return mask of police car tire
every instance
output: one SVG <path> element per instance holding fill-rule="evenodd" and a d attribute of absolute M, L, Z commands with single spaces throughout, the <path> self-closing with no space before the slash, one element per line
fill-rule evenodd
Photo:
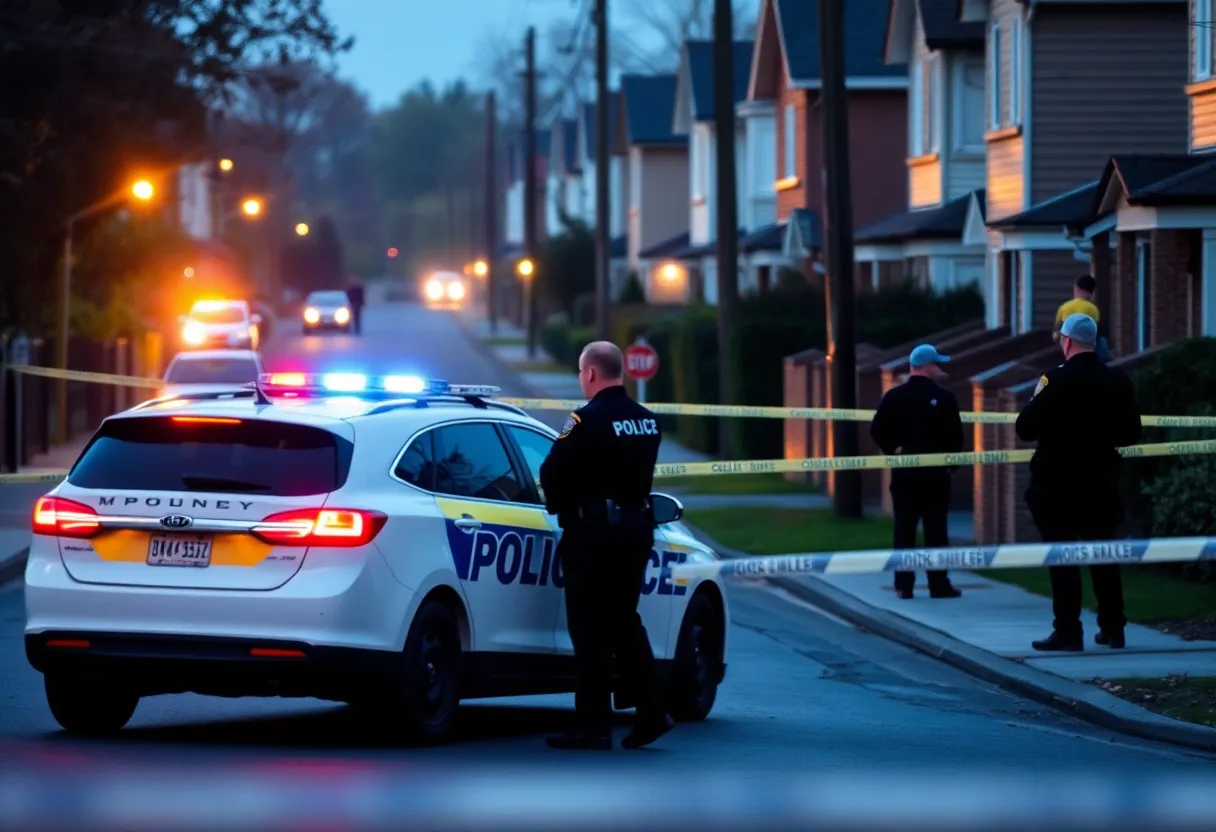
<path fill-rule="evenodd" d="M 397 701 L 398 726 L 408 740 L 428 745 L 441 743 L 450 731 L 460 704 L 459 689 L 462 663 L 459 630 L 453 613 L 438 600 L 429 600 L 420 607 L 409 630 L 403 653 L 403 664 Z M 441 676 L 442 694 L 437 713 L 428 713 L 432 710 L 419 696 L 424 679 L 437 659 L 440 666 L 433 669 Z"/>
<path fill-rule="evenodd" d="M 707 718 L 716 700 L 724 625 L 717 607 L 704 592 L 698 592 L 692 597 L 685 612 L 681 627 L 670 684 L 669 705 L 670 715 L 679 722 L 701 721 Z M 713 663 L 707 669 L 709 679 L 698 680 L 697 645 L 694 640 L 698 637 L 703 638 L 702 649 L 707 648 L 717 654 L 709 657 Z"/>
<path fill-rule="evenodd" d="M 45 692 L 48 705 L 55 720 L 68 732 L 92 736 L 102 736 L 116 733 L 126 726 L 138 706 L 140 696 L 101 683 L 97 680 L 80 678 L 61 674 L 47 674 L 44 679 Z"/>

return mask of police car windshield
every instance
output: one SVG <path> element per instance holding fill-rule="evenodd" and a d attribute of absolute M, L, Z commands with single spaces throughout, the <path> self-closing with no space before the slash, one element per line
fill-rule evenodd
<path fill-rule="evenodd" d="M 259 373 L 258 366 L 254 360 L 246 358 L 182 358 L 174 362 L 167 375 L 167 382 L 174 384 L 242 384 L 257 381 Z"/>
<path fill-rule="evenodd" d="M 195 307 L 190 314 L 191 318 L 202 323 L 213 323 L 220 324 L 239 323 L 245 320 L 244 310 L 235 306 L 225 307 L 200 309 Z"/>

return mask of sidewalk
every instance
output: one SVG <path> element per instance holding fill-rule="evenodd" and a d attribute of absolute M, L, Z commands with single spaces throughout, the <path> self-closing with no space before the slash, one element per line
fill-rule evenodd
<path fill-rule="evenodd" d="M 1160 679 L 1167 676 L 1216 677 L 1216 641 L 1189 641 L 1137 623 L 1126 626 L 1127 647 L 1117 651 L 1095 645 L 1092 638 L 1098 631 L 1095 614 L 1083 611 L 1086 645 L 1083 653 L 1046 654 L 1033 650 L 1030 643 L 1051 633 L 1053 616 L 1051 599 L 970 572 L 954 572 L 953 583 L 964 592 L 962 598 L 946 600 L 929 599 L 923 571 L 917 573 L 916 597 L 906 601 L 895 596 L 892 573 L 872 575 L 812 575 L 775 578 L 773 582 L 809 602 L 864 629 L 929 654 L 971 674 L 1109 728 L 1146 738 L 1216 751 L 1216 729 L 1161 716 L 1100 689 L 1096 681 L 1133 678 Z M 742 554 L 697 533 L 725 557 L 747 557 Z"/>
<path fill-rule="evenodd" d="M 55 486 L 53 482 L 2 486 L 8 493 L 0 506 L 0 585 L 18 577 L 24 569 L 25 557 L 30 544 L 30 516 L 37 498 Z M 28 466 L 22 466 L 17 473 L 39 474 L 65 471 L 75 462 L 90 437 L 86 435 L 73 442 L 51 448 L 49 452 L 32 457 Z"/>

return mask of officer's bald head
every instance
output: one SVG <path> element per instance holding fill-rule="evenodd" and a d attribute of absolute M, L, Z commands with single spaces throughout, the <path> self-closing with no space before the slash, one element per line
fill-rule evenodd
<path fill-rule="evenodd" d="M 624 361 L 622 352 L 615 344 L 605 341 L 597 341 L 589 344 L 582 351 L 579 361 L 579 381 L 585 395 L 590 398 L 604 388 L 623 384 Z"/>

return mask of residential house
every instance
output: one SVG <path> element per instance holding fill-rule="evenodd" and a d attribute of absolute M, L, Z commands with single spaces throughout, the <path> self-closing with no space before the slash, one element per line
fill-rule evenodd
<path fill-rule="evenodd" d="M 583 219 L 585 196 L 583 189 L 584 181 L 580 166 L 582 157 L 578 152 L 578 120 L 562 118 L 554 122 L 550 131 L 550 145 L 548 149 L 548 174 L 546 180 L 546 233 L 550 236 L 561 234 L 565 229 L 562 216 L 572 219 Z"/>
<path fill-rule="evenodd" d="M 672 258 L 688 245 L 689 219 L 687 200 L 689 181 L 687 137 L 673 134 L 672 122 L 677 82 L 675 73 L 654 76 L 626 75 L 622 77 L 614 152 L 627 157 L 628 176 L 624 196 L 628 203 L 628 239 L 629 267 L 641 280 L 647 299 L 653 303 L 683 303 L 688 295 L 688 275 Z"/>
<path fill-rule="evenodd" d="M 982 22 L 986 29 L 986 120 L 987 169 L 985 222 L 987 226 L 986 293 L 989 326 L 1009 326 L 1018 334 L 1052 327 L 1058 305 L 1069 297 L 1073 283 L 1090 257 L 1088 242 L 1066 236 L 1057 220 L 1070 218 L 1072 226 L 1085 221 L 1084 187 L 1095 187 L 1108 159 L 1147 154 L 1184 154 L 1189 148 L 1187 79 L 1188 3 L 1182 0 L 1129 3 L 1112 0 L 1079 3 L 1056 0 L 960 0 L 959 13 L 962 22 Z M 1062 207 L 1078 205 L 1081 216 L 1061 217 Z M 978 205 L 973 202 L 971 226 L 979 225 Z"/>
<path fill-rule="evenodd" d="M 901 210 L 855 232 L 855 260 L 860 264 L 869 264 L 871 285 L 876 289 L 885 282 L 908 279 L 941 290 L 973 284 L 981 288 L 985 282 L 986 233 L 964 244 L 965 225 L 973 200 L 985 200 L 985 24 L 958 21 L 957 0 L 890 0 L 884 58 L 887 65 L 908 68 L 906 163 L 908 203 Z"/>
<path fill-rule="evenodd" d="M 502 244 L 498 253 L 501 258 L 518 258 L 523 251 L 525 229 L 524 224 L 524 175 L 525 137 L 522 130 L 515 130 L 507 141 L 505 149 L 504 182 L 505 189 Z M 546 187 L 551 138 L 549 130 L 537 130 L 535 140 L 535 157 L 532 168 L 537 190 L 536 223 L 538 241 L 543 240 L 546 229 Z"/>
<path fill-rule="evenodd" d="M 628 157 L 611 154 L 619 112 L 619 92 L 609 92 L 607 103 L 609 147 L 609 215 L 610 255 L 609 286 L 611 297 L 618 297 L 624 286 L 629 270 L 627 241 L 625 235 L 628 216 L 628 202 L 623 196 Z M 597 172 L 597 104 L 593 102 L 582 105 L 578 125 L 577 149 L 579 157 L 579 167 L 582 176 L 583 210 L 580 216 L 590 226 L 596 226 Z"/>
<path fill-rule="evenodd" d="M 788 257 L 816 262 L 821 254 L 823 202 L 823 130 L 820 95 L 822 89 L 818 0 L 763 0 L 757 26 L 757 35 L 747 101 L 776 103 L 776 221 L 785 226 L 784 252 Z M 908 73 L 904 67 L 888 64 L 883 58 L 887 17 L 887 0 L 850 0 L 844 5 L 845 65 L 854 228 L 864 227 L 906 208 L 906 153 Z"/>
<path fill-rule="evenodd" d="M 683 45 L 678 75 L 672 129 L 674 134 L 689 138 L 689 246 L 676 256 L 683 261 L 690 274 L 688 299 L 715 304 L 717 297 L 717 127 L 715 119 L 714 60 L 714 42 L 707 40 L 687 40 Z M 741 235 L 751 227 L 749 214 L 752 203 L 744 175 L 748 162 L 746 118 L 735 117 L 735 142 L 737 203 L 736 214 Z M 751 41 L 736 41 L 733 45 L 732 61 L 734 74 L 733 105 L 737 106 L 746 99 L 753 46 Z M 739 291 L 748 291 L 751 287 L 744 259 L 740 257 Z M 762 113 L 756 113 L 751 117 L 762 118 Z"/>

